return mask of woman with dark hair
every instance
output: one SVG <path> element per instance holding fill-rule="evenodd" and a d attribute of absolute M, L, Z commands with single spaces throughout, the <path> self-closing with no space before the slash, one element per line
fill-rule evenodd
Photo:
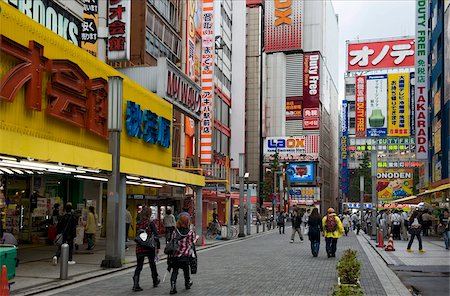
<path fill-rule="evenodd" d="M 311 213 L 308 220 L 308 224 L 309 228 L 308 235 L 309 239 L 311 242 L 311 250 L 314 257 L 317 257 L 319 252 L 320 244 L 320 233 L 322 230 L 322 219 L 319 213 L 317 208 L 314 208 Z"/>
<path fill-rule="evenodd" d="M 152 248 L 143 246 L 139 244 L 136 244 L 136 252 L 137 264 L 133 278 L 133 282 L 134 284 L 132 290 L 136 292 L 144 290 L 140 287 L 139 282 L 140 274 L 142 270 L 145 258 L 146 257 L 148 258 L 152 276 L 153 282 L 153 287 L 157 287 L 160 282 L 157 271 L 155 260 L 156 255 L 159 253 L 160 247 L 160 243 L 156 226 L 153 220 L 151 220 L 152 211 L 150 207 L 144 207 L 137 217 L 137 222 L 136 229 L 145 231 L 150 238 L 153 234 L 156 244 L 156 248 Z"/>
<path fill-rule="evenodd" d="M 419 252 L 423 253 L 425 252 L 422 248 L 422 241 L 421 236 L 420 234 L 422 229 L 422 225 L 420 222 L 420 218 L 419 213 L 418 211 L 414 211 L 409 220 L 409 226 L 410 224 L 409 232 L 411 235 L 411 237 L 407 247 L 407 251 L 410 252 L 414 252 L 411 248 L 412 244 L 414 240 L 414 237 L 417 237 L 419 244 Z"/>
<path fill-rule="evenodd" d="M 168 259 L 169 268 L 172 268 L 171 281 L 171 287 L 170 294 L 177 294 L 176 283 L 179 269 L 183 270 L 185 282 L 185 288 L 190 289 L 193 283 L 190 279 L 189 265 L 190 257 L 192 256 L 193 248 L 195 241 L 195 235 L 194 231 L 189 229 L 190 223 L 190 217 L 188 213 L 182 212 L 184 213 L 180 213 L 179 218 L 176 224 L 176 227 L 172 234 L 172 240 L 176 240 L 178 247 L 175 253 L 172 257 Z"/>

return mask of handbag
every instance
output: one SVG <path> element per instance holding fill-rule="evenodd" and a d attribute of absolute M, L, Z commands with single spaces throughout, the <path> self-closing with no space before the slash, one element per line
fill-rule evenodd
<path fill-rule="evenodd" d="M 439 235 L 443 235 L 446 229 L 446 226 L 441 224 L 439 224 L 437 228 L 437 234 Z"/>
<path fill-rule="evenodd" d="M 151 232 L 151 235 L 148 235 L 147 230 L 148 230 L 148 226 L 144 229 L 139 229 L 137 232 L 137 234 L 134 240 L 136 243 L 146 248 L 156 248 L 156 241 L 153 232 Z"/>
<path fill-rule="evenodd" d="M 189 264 L 191 272 L 191 274 L 196 274 L 197 272 L 198 264 L 198 260 L 195 245 L 193 245 L 192 249 L 193 251 L 190 257 L 189 258 Z"/>

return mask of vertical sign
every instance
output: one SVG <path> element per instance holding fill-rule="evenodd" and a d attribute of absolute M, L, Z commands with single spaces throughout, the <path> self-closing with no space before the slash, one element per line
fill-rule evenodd
<path fill-rule="evenodd" d="M 84 20 L 83 20 L 81 37 L 82 43 L 82 47 L 88 52 L 94 56 L 97 56 L 98 50 L 97 34 L 98 22 L 98 0 L 83 0 L 83 7 L 84 5 L 83 16 Z"/>
<path fill-rule="evenodd" d="M 112 62 L 117 61 L 128 61 L 130 58 L 130 37 L 131 33 L 130 29 L 131 15 L 131 0 L 108 0 L 108 60 Z"/>
<path fill-rule="evenodd" d="M 410 93 L 409 97 L 410 111 L 410 134 L 411 136 L 415 135 L 415 107 L 414 109 L 415 103 L 414 105 L 415 99 L 415 74 L 416 73 L 412 72 L 410 74 Z"/>
<path fill-rule="evenodd" d="M 213 87 L 214 49 L 213 10 L 213 0 L 203 0 L 202 13 L 202 48 L 201 81 L 201 111 L 202 109 L 201 118 L 201 164 L 210 164 L 212 160 L 212 140 L 213 118 L 213 106 L 214 92 Z"/>
<path fill-rule="evenodd" d="M 341 138 L 341 150 L 340 148 L 341 156 L 341 189 L 343 194 L 347 194 L 349 191 L 349 176 L 348 167 L 347 148 L 348 142 L 347 144 L 348 138 L 348 103 L 345 99 L 342 103 L 341 124 L 341 129 L 342 133 Z"/>
<path fill-rule="evenodd" d="M 415 66 L 415 105 L 416 151 L 416 159 L 421 159 L 426 160 L 428 157 L 428 124 L 427 120 L 428 110 L 428 34 L 428 27 L 429 5 L 428 1 L 416 0 L 416 39 Z"/>
<path fill-rule="evenodd" d="M 320 52 L 309 52 L 304 54 L 303 75 L 303 107 L 312 108 L 319 107 L 320 91 Z"/>
<path fill-rule="evenodd" d="M 366 134 L 366 76 L 357 76 L 356 79 L 356 126 L 355 130 L 357 138 L 365 138 Z"/>
<path fill-rule="evenodd" d="M 302 119 L 302 102 L 301 97 L 286 97 L 286 113 L 285 111 L 286 120 L 298 120 Z"/>
<path fill-rule="evenodd" d="M 388 113 L 390 116 L 388 124 L 388 136 L 409 136 L 409 127 L 410 129 L 409 120 L 409 73 L 402 73 L 398 74 L 388 74 Z"/>
<path fill-rule="evenodd" d="M 381 75 L 368 75 L 366 78 L 366 93 L 367 97 L 366 104 L 367 104 L 366 111 L 366 123 L 367 137 L 383 137 L 387 136 L 387 119 L 388 115 L 387 110 L 387 77 L 386 73 Z"/>
<path fill-rule="evenodd" d="M 195 43 L 196 45 L 195 36 L 196 31 L 195 22 L 195 17 L 197 6 L 198 8 L 197 2 L 202 0 L 192 0 L 186 2 L 187 6 L 186 13 L 187 13 L 186 28 L 186 65 L 185 72 L 191 80 L 195 81 Z"/>

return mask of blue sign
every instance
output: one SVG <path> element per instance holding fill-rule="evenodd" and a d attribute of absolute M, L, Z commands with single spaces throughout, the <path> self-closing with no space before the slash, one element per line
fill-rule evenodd
<path fill-rule="evenodd" d="M 348 103 L 345 99 L 342 103 L 341 132 L 342 132 L 341 137 L 340 149 L 341 163 L 341 184 L 340 182 L 342 193 L 347 194 L 349 191 L 349 182 L 348 159 L 347 151 L 348 141 Z"/>
<path fill-rule="evenodd" d="M 290 182 L 293 183 L 297 183 L 314 182 L 315 180 L 315 176 L 314 163 L 290 163 L 288 168 L 287 169 L 287 173 L 289 177 Z"/>
<path fill-rule="evenodd" d="M 131 101 L 127 101 L 126 118 L 126 131 L 129 136 L 143 139 L 145 143 L 157 144 L 165 148 L 170 148 L 171 126 L 171 121 L 156 114 L 149 110 L 142 111 L 140 105 Z"/>

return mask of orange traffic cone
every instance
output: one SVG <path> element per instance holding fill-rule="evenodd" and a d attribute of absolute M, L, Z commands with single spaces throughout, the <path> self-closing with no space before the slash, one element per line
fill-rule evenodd
<path fill-rule="evenodd" d="M 0 281 L 0 296 L 8 296 L 10 295 L 9 290 L 8 278 L 7 273 L 7 269 L 6 265 L 3 265 L 2 267 Z"/>
<path fill-rule="evenodd" d="M 380 228 L 378 234 L 378 245 L 377 247 L 383 248 L 384 246 L 383 236 L 383 232 Z"/>
<path fill-rule="evenodd" d="M 385 251 L 395 251 L 394 244 L 394 242 L 392 234 L 391 234 L 389 239 L 388 242 L 387 247 L 386 245 Z"/>

